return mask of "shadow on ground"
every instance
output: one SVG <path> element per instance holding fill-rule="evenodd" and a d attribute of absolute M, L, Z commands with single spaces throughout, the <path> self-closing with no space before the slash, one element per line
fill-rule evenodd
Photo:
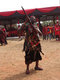
<path fill-rule="evenodd" d="M 30 74 L 26 74 L 25 72 L 14 75 L 10 77 L 7 77 L 3 80 L 23 80 L 25 78 L 31 77 L 32 75 L 37 73 L 35 70 L 31 69 L 30 72 Z"/>

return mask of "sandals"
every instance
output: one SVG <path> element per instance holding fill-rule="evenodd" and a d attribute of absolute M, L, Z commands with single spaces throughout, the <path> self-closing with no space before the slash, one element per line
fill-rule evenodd
<path fill-rule="evenodd" d="M 30 73 L 29 70 L 26 70 L 26 74 L 29 74 Z"/>
<path fill-rule="evenodd" d="M 42 68 L 36 67 L 35 66 L 35 70 L 44 70 Z"/>
<path fill-rule="evenodd" d="M 36 67 L 35 66 L 35 70 L 44 70 L 42 68 Z M 26 74 L 30 74 L 29 70 L 26 70 Z"/>

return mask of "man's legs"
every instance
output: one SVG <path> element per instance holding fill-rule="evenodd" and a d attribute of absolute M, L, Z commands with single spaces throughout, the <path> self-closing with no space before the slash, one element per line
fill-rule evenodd
<path fill-rule="evenodd" d="M 2 39 L 0 41 L 2 47 L 3 44 Z"/>
<path fill-rule="evenodd" d="M 44 70 L 38 66 L 39 60 L 36 61 L 35 70 Z"/>
<path fill-rule="evenodd" d="M 27 66 L 26 70 L 26 74 L 27 74 L 31 73 L 29 71 L 29 64 L 25 65 Z"/>
<path fill-rule="evenodd" d="M 39 61 L 37 59 L 35 67 L 39 67 L 38 66 Z"/>
<path fill-rule="evenodd" d="M 35 70 L 44 70 L 38 66 L 39 60 L 36 61 Z M 26 74 L 29 74 L 30 73 L 29 68 L 29 64 L 27 64 L 26 67 Z"/>
<path fill-rule="evenodd" d="M 5 44 L 8 44 L 6 38 L 5 39 Z"/>

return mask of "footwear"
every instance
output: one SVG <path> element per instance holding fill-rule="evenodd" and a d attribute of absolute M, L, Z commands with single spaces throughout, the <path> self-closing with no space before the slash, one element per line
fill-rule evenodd
<path fill-rule="evenodd" d="M 36 67 L 35 66 L 35 70 L 44 70 L 42 68 Z"/>
<path fill-rule="evenodd" d="M 26 70 L 26 74 L 29 74 L 30 73 L 29 70 Z"/>

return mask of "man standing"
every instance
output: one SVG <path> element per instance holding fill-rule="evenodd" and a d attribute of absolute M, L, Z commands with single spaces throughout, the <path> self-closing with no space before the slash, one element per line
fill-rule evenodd
<path fill-rule="evenodd" d="M 31 24 L 28 22 L 28 20 L 23 24 L 23 26 L 21 27 L 21 29 L 20 29 L 20 34 L 22 31 L 23 30 L 23 32 L 25 32 L 25 43 L 24 43 L 24 50 L 25 50 L 25 64 L 26 64 L 26 74 L 29 74 L 31 72 L 29 71 L 29 65 L 30 65 L 30 63 L 32 63 L 32 62 L 36 62 L 36 65 L 35 65 L 35 70 L 42 70 L 43 69 L 38 66 L 39 60 L 42 60 L 42 58 L 40 54 L 40 51 L 42 54 L 41 45 L 40 45 L 40 39 L 39 39 L 39 35 L 42 35 L 41 31 L 39 29 L 38 26 L 36 25 L 36 18 L 33 16 L 30 17 L 30 20 L 31 20 Z M 31 25 L 32 24 L 32 25 Z"/>
<path fill-rule="evenodd" d="M 6 39 L 7 35 L 6 29 L 5 28 L 1 29 L 3 30 L 4 36 L 5 44 L 8 44 Z"/>
<path fill-rule="evenodd" d="M 0 28 L 0 40 L 1 46 L 5 43 L 5 39 L 3 30 Z"/>

